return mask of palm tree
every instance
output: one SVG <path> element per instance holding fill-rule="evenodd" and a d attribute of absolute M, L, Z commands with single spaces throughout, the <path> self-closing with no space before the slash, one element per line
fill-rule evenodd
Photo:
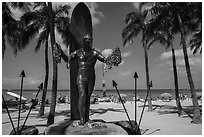
<path fill-rule="evenodd" d="M 39 34 L 38 41 L 37 45 L 35 49 L 35 52 L 38 52 L 41 47 L 42 44 L 45 43 L 45 68 L 46 72 L 45 76 L 43 93 L 42 96 L 42 100 L 39 113 L 38 116 L 43 116 L 44 114 L 44 110 L 46 98 L 48 82 L 49 74 L 49 70 L 48 51 L 48 38 L 50 34 L 50 28 L 49 24 L 50 20 L 49 19 L 48 8 L 47 3 L 43 2 L 37 2 L 39 3 L 34 3 L 34 11 L 31 11 L 24 14 L 21 18 L 21 19 L 26 25 L 27 26 L 26 31 L 24 34 L 27 36 L 30 36 L 31 38 L 36 35 L 39 31 L 41 31 Z M 57 27 L 57 29 L 60 33 L 61 34 L 64 41 L 64 42 L 68 39 L 65 34 L 68 31 L 62 31 L 59 29 L 59 26 L 69 29 L 67 26 L 69 26 L 69 18 L 64 15 L 68 15 L 68 10 L 70 7 L 66 5 L 64 6 L 59 6 L 52 12 L 54 12 L 55 20 L 55 24 Z M 35 29 L 33 31 L 33 28 L 37 28 Z M 33 26 L 31 27 L 28 26 Z"/>
<path fill-rule="evenodd" d="M 23 12 L 24 13 L 30 11 L 30 9 L 31 3 L 29 2 L 3 2 L 2 5 L 2 10 L 3 14 L 2 25 L 3 26 L 2 33 L 3 38 L 2 39 L 2 54 L 4 58 L 4 53 L 6 48 L 5 43 L 5 38 L 6 38 L 8 42 L 11 46 L 14 51 L 15 57 L 17 54 L 17 52 L 23 50 L 24 48 L 25 43 L 27 43 L 29 39 L 30 38 L 25 35 L 22 34 L 24 34 L 23 30 L 25 30 L 25 24 L 24 24 L 20 21 L 13 18 L 13 13 L 11 13 L 11 9 L 10 8 L 16 9 L 17 8 Z"/>
<path fill-rule="evenodd" d="M 167 23 L 165 23 L 164 27 L 161 28 L 165 30 L 159 31 L 159 29 L 156 31 L 155 29 L 156 37 L 154 39 L 150 40 L 149 45 L 148 43 L 148 47 L 149 49 L 151 45 L 152 46 L 153 43 L 159 41 L 161 44 L 166 46 L 166 49 L 171 48 L 172 54 L 173 69 L 174 77 L 175 94 L 176 103 L 178 111 L 178 115 L 180 116 L 182 111 L 182 107 L 181 106 L 179 94 L 178 81 L 177 70 L 176 61 L 175 52 L 172 41 L 173 41 L 174 38 L 172 34 L 171 33 L 171 29 L 166 26 Z M 160 26 L 162 26 L 161 24 Z"/>
<path fill-rule="evenodd" d="M 173 41 L 174 37 L 173 36 L 173 30 L 171 18 L 169 18 L 169 16 L 155 14 L 155 13 L 156 12 L 151 10 L 153 9 L 155 10 L 155 8 L 149 8 L 149 9 L 145 10 L 151 14 L 151 18 L 148 24 L 147 25 L 145 33 L 147 33 L 144 35 L 148 35 L 149 39 L 148 46 L 147 44 L 148 50 L 152 45 L 152 44 L 158 41 L 163 45 L 166 45 L 166 49 L 171 48 L 172 53 L 173 69 L 174 75 L 175 93 L 176 103 L 178 111 L 178 115 L 180 116 L 182 111 L 182 109 L 179 96 L 178 81 L 177 70 L 176 63 L 175 52 L 172 41 Z M 141 9 L 147 5 L 149 4 L 147 3 L 140 3 L 140 9 Z M 154 6 L 151 2 L 149 5 L 150 6 Z"/>
<path fill-rule="evenodd" d="M 42 3 L 34 3 L 33 7 L 34 11 L 31 11 L 26 13 L 21 17 L 21 21 L 26 25 L 26 30 L 24 34 L 27 36 L 29 36 L 32 38 L 36 35 L 39 33 L 39 35 L 38 42 L 34 52 L 38 52 L 42 44 L 45 42 L 45 69 L 46 73 L 45 76 L 43 92 L 42 96 L 42 100 L 38 116 L 43 116 L 44 114 L 44 110 L 46 97 L 47 91 L 48 82 L 49 74 L 49 70 L 48 51 L 48 45 L 49 29 L 48 20 L 47 7 L 45 2 L 40 2 Z M 33 30 L 33 27 L 29 27 L 31 26 L 35 26 L 36 29 Z M 40 9 L 36 10 L 34 9 L 38 7 L 40 7 Z M 40 33 L 39 32 L 39 30 L 43 30 Z M 27 45 L 26 43 L 26 45 L 25 48 Z"/>
<path fill-rule="evenodd" d="M 31 12 L 26 13 L 21 19 L 21 21 L 15 22 L 17 21 L 11 19 L 11 21 L 9 21 L 13 24 L 8 26 L 13 28 L 9 29 L 6 25 L 8 24 L 2 24 L 5 25 L 5 26 L 3 30 L 3 35 L 4 37 L 7 33 L 8 39 L 8 40 L 14 48 L 15 53 L 17 54 L 17 50 L 21 50 L 25 48 L 29 42 L 43 26 L 44 24 L 44 31 L 40 34 L 40 38 L 37 45 L 36 50 L 37 51 L 44 40 L 43 35 L 45 39 L 47 41 L 49 35 L 50 33 L 51 36 L 52 54 L 56 47 L 55 48 L 55 43 L 54 24 L 56 20 L 56 23 L 69 22 L 69 17 L 63 18 L 64 13 L 68 15 L 70 7 L 68 6 L 63 6 L 54 12 L 53 12 L 51 3 L 48 3 L 48 6 L 42 10 L 44 14 L 45 15 L 46 14 L 47 16 L 40 16 L 42 15 L 39 11 Z M 54 123 L 54 115 L 56 102 L 57 84 L 57 64 L 55 56 L 53 54 L 53 77 L 52 98 L 50 112 L 48 119 L 48 124 L 50 124 Z M 5 2 L 4 5 L 4 13 L 10 15 L 10 13 L 7 7 L 8 7 Z M 27 3 L 11 3 L 16 7 L 21 7 Z M 68 35 L 63 33 L 62 37 L 64 41 L 68 42 Z M 47 66 L 48 66 L 47 58 L 47 48 L 45 48 L 45 58 Z M 46 3 L 36 3 L 36 7 L 39 6 L 45 6 Z M 46 69 L 46 74 L 45 81 L 49 80 L 48 79 L 48 67 Z M 5 45 L 5 41 L 3 38 L 3 52 L 4 54 Z M 60 33 L 66 32 L 68 31 L 61 30 Z M 58 30 L 60 30 L 59 27 L 60 25 L 57 26 Z M 7 30 L 16 30 L 11 32 Z M 5 17 L 4 22 L 6 22 L 7 21 Z M 55 21 L 55 17 L 57 18 Z M 48 43 L 46 42 L 46 46 Z M 45 98 L 46 94 L 44 94 Z M 36 15 L 38 14 L 39 16 Z M 46 85 L 48 84 L 43 84 Z"/>
<path fill-rule="evenodd" d="M 178 21 L 180 27 L 181 41 L 182 46 L 183 50 L 185 63 L 187 75 L 189 84 L 192 97 L 193 104 L 194 108 L 193 115 L 193 122 L 196 123 L 200 123 L 202 122 L 202 118 L 200 112 L 197 98 L 194 84 L 191 73 L 189 62 L 187 51 L 186 40 L 186 31 L 184 27 L 186 26 L 185 24 L 185 20 L 188 13 L 189 12 L 191 11 L 193 5 L 188 3 L 186 4 L 179 3 L 177 4 L 173 4 L 173 5 L 172 9 L 175 5 L 177 10 L 175 14 L 176 14 L 176 18 Z M 180 11 L 178 10 L 182 8 L 186 9 L 184 11 Z M 192 17 L 191 15 L 190 17 Z"/>
<path fill-rule="evenodd" d="M 189 34 L 197 30 L 198 26 L 196 23 L 197 21 L 198 20 L 196 15 L 195 12 L 199 11 L 198 8 L 198 6 L 199 8 L 201 3 L 155 3 L 152 9 L 152 11 L 162 18 L 166 16 L 167 16 L 171 19 L 173 27 L 172 25 L 172 29 L 174 35 L 176 32 L 181 34 L 181 43 L 184 55 L 184 59 L 186 68 L 187 76 L 189 84 L 192 97 L 193 107 L 194 105 L 193 116 L 193 122 L 196 123 L 201 123 L 202 119 L 201 118 L 200 112 L 198 104 L 198 100 L 197 100 L 195 88 L 190 69 L 189 61 L 187 52 L 186 39 L 187 34 Z"/>
<path fill-rule="evenodd" d="M 54 123 L 55 108 L 56 104 L 57 92 L 57 69 L 58 67 L 56 57 L 54 54 L 54 53 L 57 49 L 57 45 L 56 45 L 54 29 L 55 25 L 55 16 L 56 16 L 64 10 L 59 11 L 56 13 L 53 12 L 52 7 L 52 3 L 50 2 L 48 2 L 48 6 L 49 22 L 50 31 L 51 43 L 52 48 L 53 64 L 53 75 L 52 90 L 52 94 L 50 110 L 47 123 L 49 125 Z M 66 8 L 67 13 L 68 15 L 68 8 Z"/>
<path fill-rule="evenodd" d="M 18 42 L 15 41 L 18 39 L 13 39 L 16 37 L 14 36 L 19 36 L 18 21 L 16 21 L 13 17 L 10 7 L 9 3 L 3 2 L 2 5 L 2 58 L 4 58 L 4 54 L 6 49 L 6 43 L 5 45 L 6 40 L 6 38 L 9 44 L 13 50 L 15 55 L 17 55 L 18 47 L 19 47 Z"/>
<path fill-rule="evenodd" d="M 52 86 L 52 90 L 50 112 L 49 112 L 47 124 L 49 125 L 54 123 L 55 110 L 57 94 L 57 78 L 58 72 L 57 74 L 58 66 L 56 59 L 54 55 L 55 45 L 56 41 L 55 40 L 54 23 L 54 17 L 52 7 L 52 3 L 50 2 L 48 2 L 48 7 L 49 23 L 50 32 L 51 42 L 52 51 L 53 63 L 53 75 Z"/>
<path fill-rule="evenodd" d="M 148 102 L 148 111 L 152 111 L 151 94 L 150 90 L 149 73 L 148 61 L 147 44 L 148 38 L 145 34 L 146 27 L 147 23 L 145 21 L 147 14 L 147 12 L 142 12 L 141 10 L 139 11 L 133 12 L 126 15 L 125 23 L 128 25 L 123 29 L 122 33 L 123 45 L 125 46 L 129 43 L 133 42 L 133 40 L 141 31 L 143 37 L 141 42 L 142 42 L 144 50 L 145 60 L 146 79 L 147 92 L 149 93 Z"/>
<path fill-rule="evenodd" d="M 49 73 L 49 67 L 48 52 L 48 42 L 49 32 L 49 28 L 47 28 L 45 34 L 46 32 L 45 37 L 45 50 L 44 52 L 45 56 L 44 60 L 45 58 L 45 72 L 46 70 L 45 74 L 44 85 L 43 91 L 41 104 L 38 116 L 44 116 L 44 110 L 46 101 L 47 89 L 48 85 Z M 40 41 L 41 40 L 38 40 L 38 44 Z M 40 35 L 40 36 L 44 37 L 41 35 Z M 37 53 L 37 48 L 36 51 Z M 43 34 L 42 32 L 41 34 Z"/>

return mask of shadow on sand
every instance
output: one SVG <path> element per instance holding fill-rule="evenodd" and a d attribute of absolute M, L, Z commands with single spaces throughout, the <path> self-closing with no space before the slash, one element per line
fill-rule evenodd
<path fill-rule="evenodd" d="M 152 105 L 153 109 L 153 110 L 157 110 L 157 113 L 160 115 L 169 114 L 173 114 L 178 113 L 178 111 L 177 107 L 169 105 Z M 186 118 L 188 117 L 192 119 L 193 117 L 193 106 L 182 106 L 182 111 L 183 109 L 182 115 L 181 113 L 182 118 Z M 202 105 L 199 106 L 201 115 L 202 115 Z M 145 107 L 148 107 L 148 105 L 145 105 Z M 144 106 L 140 106 L 138 107 L 142 107 Z"/>
<path fill-rule="evenodd" d="M 108 108 L 106 109 L 100 108 L 96 109 L 90 109 L 90 115 L 93 115 L 97 113 L 98 114 L 103 114 L 109 111 L 118 112 L 120 112 L 125 113 L 124 109 L 118 109 Z"/>

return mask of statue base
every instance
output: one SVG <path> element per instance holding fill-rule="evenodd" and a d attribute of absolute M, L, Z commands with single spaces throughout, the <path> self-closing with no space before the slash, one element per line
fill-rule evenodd
<path fill-rule="evenodd" d="M 84 125 L 73 126 L 73 121 L 69 120 L 65 120 L 51 125 L 45 130 L 45 135 L 128 135 L 128 134 L 122 127 L 117 125 L 113 123 L 107 123 L 98 121 L 96 122 L 91 123 L 92 126 Z"/>

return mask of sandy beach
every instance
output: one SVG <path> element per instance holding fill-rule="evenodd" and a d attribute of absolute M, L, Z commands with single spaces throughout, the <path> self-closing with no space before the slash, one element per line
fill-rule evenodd
<path fill-rule="evenodd" d="M 143 135 L 202 135 L 202 124 L 192 124 L 190 118 L 185 114 L 179 117 L 176 112 L 175 104 L 175 100 L 169 102 L 152 101 L 154 111 L 148 112 L 146 106 L 144 113 L 140 126 L 141 131 Z M 90 119 L 101 119 L 107 122 L 112 121 L 128 120 L 124 110 L 122 104 L 118 103 L 109 102 L 105 103 L 91 104 L 90 115 Z M 47 120 L 46 118 L 37 118 L 38 110 L 37 110 L 32 110 L 29 118 L 27 121 L 26 125 L 31 125 L 36 126 L 42 136 L 44 131 L 47 126 L 46 124 Z M 56 109 L 55 122 L 59 122 L 65 119 L 69 119 L 70 113 L 70 104 L 57 104 Z M 2 113 L 2 134 L 7 135 L 11 132 L 12 128 L 7 113 Z M 134 120 L 135 118 L 134 110 L 135 106 L 134 102 L 126 102 L 125 105 L 131 120 Z M 143 103 L 141 102 L 137 102 L 137 121 L 139 124 L 139 119 L 142 111 Z M 184 109 L 188 109 L 192 108 L 192 104 L 191 100 L 185 100 L 181 103 Z M 17 126 L 18 111 L 11 111 L 11 116 L 14 122 L 15 126 Z M 21 124 L 23 123 L 28 112 L 28 110 L 21 113 Z M 49 111 L 49 107 L 46 107 L 45 111 L 47 116 Z M 203 105 L 201 101 L 199 101 L 199 105 Z"/>

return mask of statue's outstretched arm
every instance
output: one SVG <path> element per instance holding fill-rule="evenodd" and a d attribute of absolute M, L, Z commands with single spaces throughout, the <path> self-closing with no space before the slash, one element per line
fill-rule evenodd
<path fill-rule="evenodd" d="M 94 51 L 95 55 L 96 54 L 98 60 L 104 63 L 106 63 L 106 59 L 99 51 L 95 50 Z"/>

